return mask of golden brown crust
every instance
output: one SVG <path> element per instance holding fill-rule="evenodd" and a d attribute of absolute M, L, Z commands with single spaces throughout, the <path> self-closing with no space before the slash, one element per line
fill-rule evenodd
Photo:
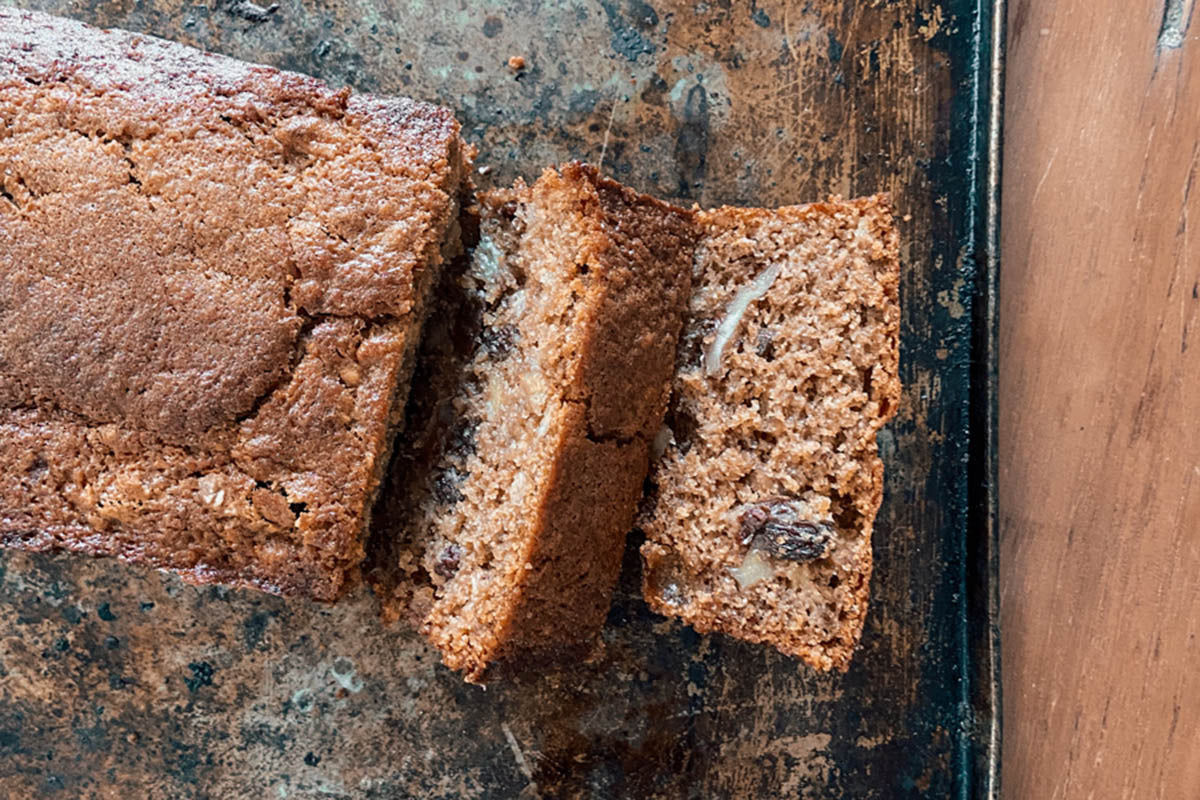
<path fill-rule="evenodd" d="M 869 596 L 872 527 L 882 496 L 883 466 L 877 455 L 876 433 L 895 412 L 901 394 L 898 373 L 898 243 L 886 194 L 847 202 L 836 201 L 774 210 L 723 208 L 701 213 L 694 293 L 679 359 L 663 457 L 652 466 L 653 491 L 642 518 L 645 598 L 654 611 L 683 619 L 701 632 L 716 631 L 772 645 L 820 669 L 846 669 L 860 636 Z M 741 316 L 730 316 L 738 297 L 752 298 Z M 723 331 L 732 334 L 723 350 L 717 345 Z M 732 328 L 721 324 L 726 318 L 738 320 Z"/>
<path fill-rule="evenodd" d="M 426 295 L 441 265 L 468 159 L 450 111 L 402 99 L 388 100 L 331 90 L 319 81 L 120 31 L 105 31 L 31 12 L 0 9 L 0 163 L 4 164 L 0 227 L 0 543 L 33 549 L 64 548 L 175 569 L 189 578 L 334 599 L 361 558 L 364 525 L 388 442 L 393 406 L 402 403 Z"/>
<path fill-rule="evenodd" d="M 441 649 L 445 663 L 478 681 L 493 667 L 577 653 L 591 645 L 604 618 L 648 460 L 648 448 L 663 415 L 675 347 L 688 292 L 692 227 L 689 213 L 644 197 L 599 176 L 593 168 L 573 164 L 545 172 L 536 184 L 481 196 L 483 238 L 465 280 L 480 308 L 469 362 L 455 384 L 447 426 L 467 424 L 469 442 L 457 435 L 424 437 L 415 429 L 409 443 L 442 441 L 432 458 L 406 460 L 418 468 L 405 491 L 411 516 L 401 524 L 407 545 L 395 559 L 420 586 L 415 592 L 394 580 L 430 640 Z"/>

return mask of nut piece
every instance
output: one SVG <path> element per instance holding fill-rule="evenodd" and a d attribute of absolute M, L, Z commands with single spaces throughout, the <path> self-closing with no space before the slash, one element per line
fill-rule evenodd
<path fill-rule="evenodd" d="M 757 549 L 750 549 L 745 556 L 739 567 L 729 569 L 729 573 L 737 582 L 740 589 L 745 590 L 765 580 L 772 580 L 776 574 L 775 568 Z"/>
<path fill-rule="evenodd" d="M 216 474 L 209 473 L 204 475 L 198 479 L 197 484 L 200 499 L 206 504 L 214 508 L 218 508 L 223 504 L 225 497 L 225 493 L 220 484 L 220 477 Z"/>
<path fill-rule="evenodd" d="M 705 355 L 704 370 L 706 376 L 714 377 L 721 373 L 721 364 L 723 353 L 734 336 L 750 306 L 759 299 L 765 296 L 781 272 L 782 263 L 769 264 L 751 283 L 739 289 L 727 308 L 723 318 L 717 327 L 714 339 Z"/>
<path fill-rule="evenodd" d="M 741 541 L 752 549 L 761 551 L 772 557 L 797 562 L 819 559 L 827 554 L 833 538 L 833 524 L 827 521 L 810 521 L 802 518 L 802 507 L 797 501 L 778 496 L 748 506 L 739 519 Z"/>

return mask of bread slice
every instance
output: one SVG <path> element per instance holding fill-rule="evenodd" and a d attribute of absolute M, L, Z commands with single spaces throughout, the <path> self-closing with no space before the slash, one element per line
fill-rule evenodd
<path fill-rule="evenodd" d="M 193 582 L 222 582 L 331 601 L 343 592 L 362 560 L 368 515 L 404 402 L 428 291 L 457 247 L 458 198 L 469 170 L 467 150 L 450 111 L 405 99 L 354 95 L 306 77 L 236 61 L 177 44 L 15 9 L 0 11 L 0 545 L 30 549 L 65 549 L 176 570 Z"/>
<path fill-rule="evenodd" d="M 468 307 L 459 337 L 469 354 L 455 380 L 436 379 L 437 365 L 422 373 L 429 389 L 449 394 L 437 399 L 415 396 L 409 410 L 425 409 L 394 466 L 403 517 L 384 538 L 391 539 L 394 580 L 376 574 L 376 585 L 415 620 L 449 665 L 478 682 L 491 667 L 559 657 L 590 647 L 605 617 L 648 464 L 650 448 L 665 411 L 675 351 L 690 287 L 691 215 L 604 179 L 591 167 L 573 164 L 545 172 L 535 184 L 481 195 L 481 235 L 471 266 L 459 283 Z M 426 348 L 435 361 L 454 349 L 452 333 L 445 324 L 435 327 Z"/>
<path fill-rule="evenodd" d="M 680 618 L 702 632 L 717 631 L 773 646 L 821 670 L 846 668 L 860 636 L 868 602 L 872 527 L 882 496 L 882 468 L 875 437 L 898 405 L 898 246 L 886 194 L 847 202 L 837 201 L 771 210 L 724 208 L 700 213 L 690 318 L 681 342 L 671 405 L 642 518 L 645 599 L 656 612 Z"/>

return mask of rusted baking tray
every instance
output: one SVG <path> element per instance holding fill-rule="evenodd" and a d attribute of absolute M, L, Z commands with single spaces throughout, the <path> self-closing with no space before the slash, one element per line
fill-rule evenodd
<path fill-rule="evenodd" d="M 484 689 L 462 683 L 409 631 L 382 627 L 367 593 L 332 608 L 241 591 L 190 587 L 167 575 L 80 557 L 0 553 L 0 795 L 5 797 L 254 798 L 499 798 L 998 797 L 999 708 L 994 508 L 994 362 L 1000 70 L 1003 8 L 987 0 L 590 2 L 402 0 L 283 0 L 278 7 L 241 0 L 25 0 L 30 7 L 165 37 L 374 91 L 407 94 L 452 106 L 480 151 L 479 185 L 502 184 L 569 157 L 588 159 L 638 189 L 689 203 L 775 205 L 891 190 L 903 220 L 902 409 L 880 438 L 888 482 L 876 533 L 872 605 L 861 647 L 848 674 L 820 675 L 770 650 L 718 636 L 702 636 L 650 613 L 638 596 L 639 568 L 632 543 L 599 661 Z"/>

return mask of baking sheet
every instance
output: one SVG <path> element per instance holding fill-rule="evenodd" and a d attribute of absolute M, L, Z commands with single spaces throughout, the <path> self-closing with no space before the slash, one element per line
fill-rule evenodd
<path fill-rule="evenodd" d="M 887 468 L 886 496 L 876 529 L 873 603 L 860 649 L 847 675 L 819 675 L 765 648 L 695 632 L 650 613 L 638 597 L 639 567 L 631 544 L 598 661 L 483 689 L 461 683 L 412 632 L 380 625 L 369 594 L 332 607 L 213 587 L 197 588 L 156 572 L 81 557 L 0 553 L 0 794 L 12 797 L 428 798 L 449 797 L 996 797 L 999 742 L 994 499 L 994 350 L 1001 20 L 1000 2 L 737 2 L 544 2 L 288 1 L 273 9 L 238 0 L 201 5 L 177 0 L 40 0 L 15 4 L 153 34 L 373 91 L 408 94 L 453 106 L 490 172 L 476 182 L 496 186 L 565 158 L 587 158 L 636 188 L 687 203 L 773 205 L 891 190 L 902 217 L 902 407 L 879 441 Z M 523 56 L 526 68 L 511 70 L 509 56 Z"/>

